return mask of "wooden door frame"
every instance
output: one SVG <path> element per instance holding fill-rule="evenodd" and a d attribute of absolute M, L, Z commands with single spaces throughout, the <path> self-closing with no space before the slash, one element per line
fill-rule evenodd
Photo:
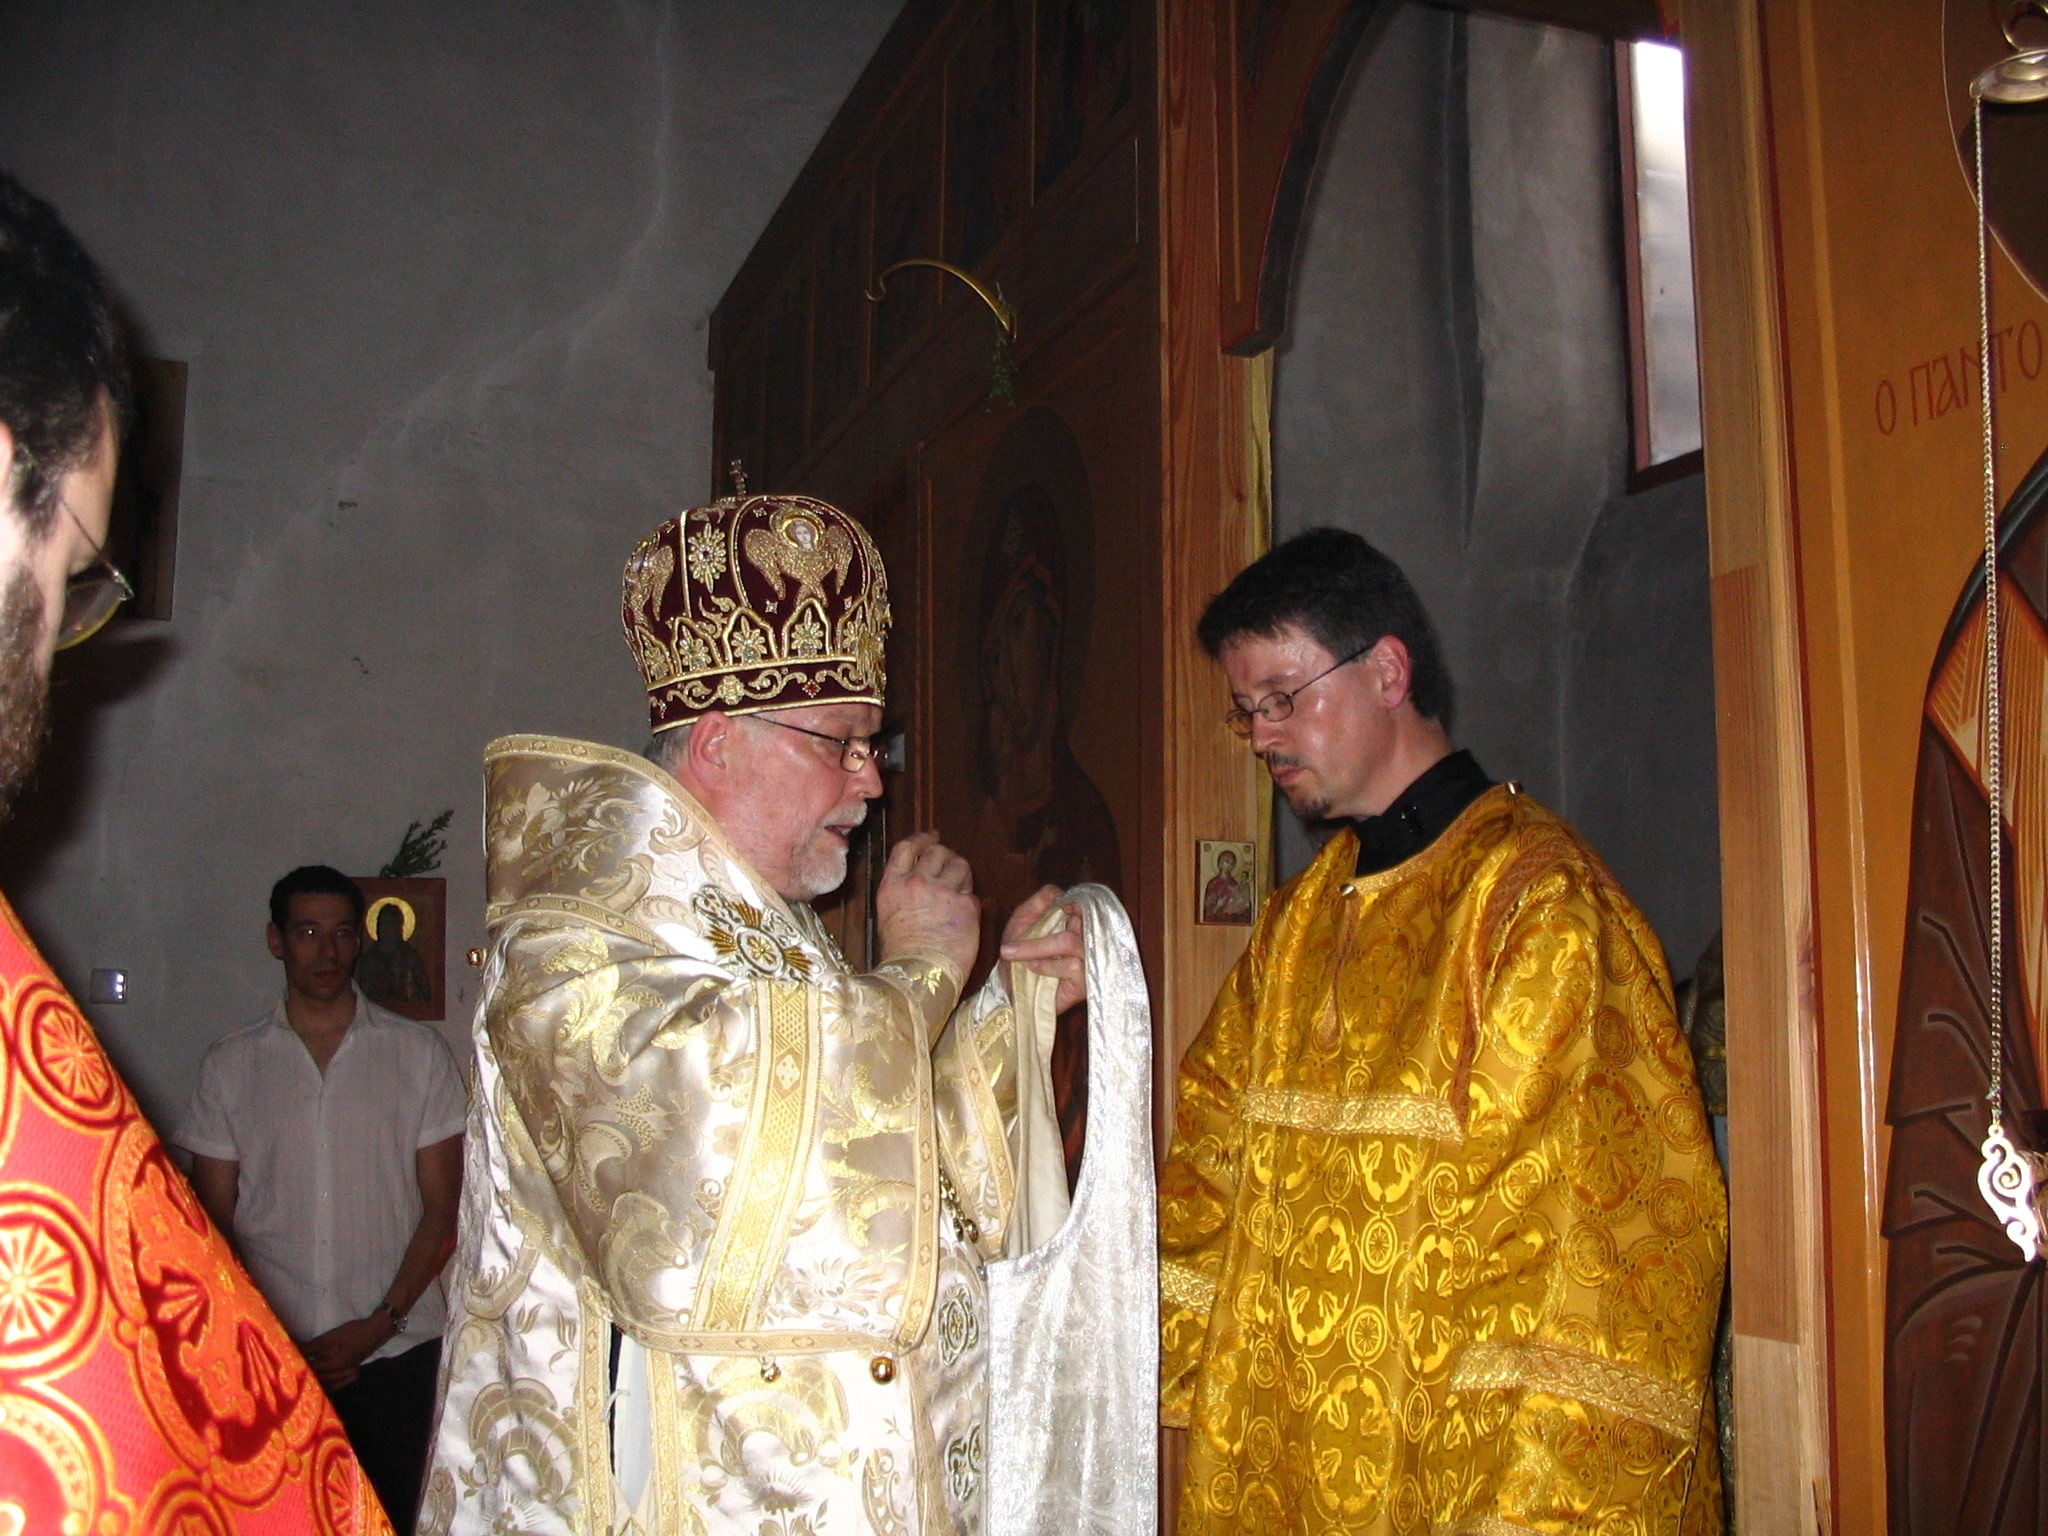
<path fill-rule="evenodd" d="M 1747 1531 L 1830 1532 L 1838 1526 L 1824 1151 L 1822 1039 L 1814 972 L 1815 881 L 1810 757 L 1782 305 L 1783 286 L 1760 6 L 1752 0 L 1691 0 L 1679 18 L 1688 71 L 1688 134 L 1713 606 L 1729 1080 L 1731 1268 L 1735 1339 L 1738 1524 Z"/>

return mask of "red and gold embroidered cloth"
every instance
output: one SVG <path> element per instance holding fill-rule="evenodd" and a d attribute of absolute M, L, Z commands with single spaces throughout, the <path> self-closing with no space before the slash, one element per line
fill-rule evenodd
<path fill-rule="evenodd" d="M 23 1536 L 185 1536 L 317 1532 L 325 1536 L 389 1536 L 387 1524 L 316 1379 L 206 1216 L 76 1007 L 0 896 L 0 1532 Z"/>

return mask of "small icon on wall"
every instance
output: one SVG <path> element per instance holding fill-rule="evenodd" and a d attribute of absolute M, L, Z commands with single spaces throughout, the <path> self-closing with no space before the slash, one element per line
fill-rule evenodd
<path fill-rule="evenodd" d="M 1250 926 L 1255 910 L 1256 845 L 1249 841 L 1199 840 L 1197 846 L 1196 922 L 1207 925 Z"/>

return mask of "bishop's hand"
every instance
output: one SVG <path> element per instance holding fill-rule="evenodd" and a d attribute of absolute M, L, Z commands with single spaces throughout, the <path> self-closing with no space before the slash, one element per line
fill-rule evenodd
<path fill-rule="evenodd" d="M 884 961 L 917 954 L 939 956 L 957 965 L 962 978 L 972 970 L 980 939 L 980 902 L 974 896 L 971 870 L 964 858 L 941 844 L 936 833 L 925 831 L 899 842 L 888 856 L 876 893 L 875 912 Z"/>
<path fill-rule="evenodd" d="M 1047 884 L 1017 906 L 1005 928 L 999 953 L 1004 961 L 1022 963 L 1038 974 L 1059 979 L 1054 1010 L 1061 1014 L 1086 998 L 1086 980 L 1082 932 L 1078 916 L 1069 908 L 1067 925 L 1061 931 L 1034 939 L 1025 937 L 1058 900 L 1059 888 Z"/>

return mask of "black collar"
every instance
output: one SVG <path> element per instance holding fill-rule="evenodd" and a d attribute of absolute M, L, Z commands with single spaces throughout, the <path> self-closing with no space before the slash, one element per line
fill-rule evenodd
<path fill-rule="evenodd" d="M 1458 750 L 1437 762 L 1412 782 L 1382 814 L 1352 822 L 1359 846 L 1356 876 L 1377 874 L 1413 857 L 1432 845 L 1462 812 L 1494 784 L 1468 750 Z"/>

